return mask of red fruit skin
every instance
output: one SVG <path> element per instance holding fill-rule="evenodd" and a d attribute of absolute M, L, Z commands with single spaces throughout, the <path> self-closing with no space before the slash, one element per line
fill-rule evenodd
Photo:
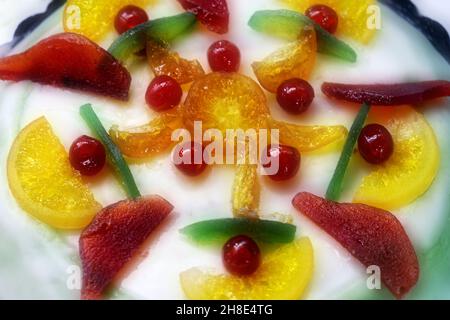
<path fill-rule="evenodd" d="M 30 80 L 37 83 L 89 92 L 122 100 L 127 100 L 131 81 L 131 77 L 129 73 L 113 56 L 93 42 L 80 35 L 71 33 L 61 33 L 42 40 L 25 52 L 0 59 L 0 79 L 14 81 Z"/>
<path fill-rule="evenodd" d="M 107 207 L 100 211 L 89 226 L 82 232 L 79 242 L 79 250 L 82 263 L 83 275 L 81 295 L 81 299 L 100 299 L 104 290 L 122 268 L 139 250 L 141 246 L 150 235 L 173 210 L 173 206 L 164 199 L 158 196 L 150 196 L 132 200 L 125 200 Z"/>
<path fill-rule="evenodd" d="M 419 104 L 425 101 L 450 96 L 450 82 L 443 80 L 430 81 L 409 83 L 393 84 L 378 84 L 368 85 L 329 83 L 325 82 L 322 86 L 322 90 L 325 95 L 331 98 L 348 101 L 349 102 L 362 103 L 366 102 L 372 105 L 392 106 L 408 104 Z"/>
<path fill-rule="evenodd" d="M 203 23 L 209 30 L 219 34 L 224 34 L 228 32 L 229 20 L 229 12 L 227 2 L 226 0 L 177 0 L 182 5 L 184 9 L 195 14 L 201 23 Z"/>
<path fill-rule="evenodd" d="M 356 258 L 367 267 L 373 265 L 379 266 L 381 270 L 381 277 L 383 282 L 396 298 L 400 299 L 410 291 L 418 281 L 419 275 L 419 266 L 417 257 L 411 242 L 401 224 L 394 215 L 386 211 L 361 204 L 342 204 L 326 200 L 309 193 L 298 193 L 293 200 L 293 206 L 334 238 Z"/>

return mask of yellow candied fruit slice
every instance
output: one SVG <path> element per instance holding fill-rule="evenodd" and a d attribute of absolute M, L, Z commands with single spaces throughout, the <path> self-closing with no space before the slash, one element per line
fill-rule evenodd
<path fill-rule="evenodd" d="M 312 277 L 314 263 L 313 248 L 309 238 L 301 238 L 289 244 L 284 245 L 271 252 L 267 253 L 263 258 L 261 266 L 253 275 L 246 277 L 238 277 L 226 274 L 218 275 L 207 273 L 198 268 L 194 268 L 183 272 L 180 276 L 181 285 L 185 294 L 189 299 L 202 300 L 294 300 L 301 299 Z"/>
<path fill-rule="evenodd" d="M 63 20 L 63 24 L 65 32 L 74 32 L 85 36 L 93 41 L 99 41 L 103 39 L 106 34 L 114 29 L 114 20 L 119 10 L 127 5 L 135 5 L 144 8 L 157 0 L 68 0 L 64 9 Z"/>
<path fill-rule="evenodd" d="M 112 139 L 119 147 L 123 154 L 131 158 L 151 158 L 160 154 L 165 151 L 169 150 L 176 143 L 172 141 L 172 135 L 173 131 L 183 127 L 183 123 L 179 108 L 176 108 L 158 116 L 146 125 L 124 131 L 119 130 L 117 126 L 112 127 L 109 132 Z"/>
<path fill-rule="evenodd" d="M 266 98 L 260 86 L 252 79 L 237 73 L 212 73 L 201 78 L 193 83 L 190 89 L 184 105 L 184 114 L 187 126 L 192 126 L 195 121 L 201 121 L 204 130 L 213 129 L 219 129 L 225 137 L 227 129 L 241 130 L 253 129 L 257 130 L 264 127 L 266 123 L 266 119 L 269 114 Z"/>
<path fill-rule="evenodd" d="M 233 187 L 232 202 L 233 213 L 235 217 L 240 217 L 257 218 L 259 213 L 260 193 L 260 188 L 257 165 L 249 164 L 241 164 L 237 166 Z"/>
<path fill-rule="evenodd" d="M 190 61 L 183 58 L 177 53 L 172 51 L 166 46 L 150 40 L 147 45 L 147 55 L 149 64 L 155 76 L 166 75 L 176 79 L 181 84 L 187 84 L 205 75 L 204 70 L 198 60 L 194 60 Z"/>
<path fill-rule="evenodd" d="M 397 209 L 412 202 L 427 191 L 437 175 L 440 164 L 440 152 L 438 143 L 434 132 L 424 116 L 409 106 L 394 108 L 390 114 L 378 114 L 371 118 L 372 122 L 383 124 L 391 132 L 394 142 L 394 153 L 386 163 L 373 167 L 373 171 L 365 177 L 356 193 L 353 201 L 370 205 L 387 210 Z"/>
<path fill-rule="evenodd" d="M 262 61 L 253 63 L 252 67 L 258 80 L 263 87 L 270 92 L 276 93 L 279 86 L 285 81 L 294 78 L 309 79 L 316 62 L 317 46 L 315 33 L 313 29 L 309 29 L 304 31 L 299 39 L 287 45 L 270 55 Z"/>
<path fill-rule="evenodd" d="M 376 32 L 375 26 L 371 27 L 370 24 L 381 18 L 375 15 L 379 12 L 376 0 L 281 0 L 281 2 L 285 3 L 293 9 L 298 11 L 304 14 L 308 8 L 314 5 L 320 4 L 329 6 L 337 12 L 339 19 L 337 33 L 356 40 L 364 44 L 369 43 L 373 38 Z"/>
<path fill-rule="evenodd" d="M 41 221 L 56 228 L 65 229 L 81 229 L 87 225 L 102 207 L 96 202 L 91 192 L 84 184 L 79 173 L 72 168 L 66 151 L 55 135 L 46 119 L 43 117 L 36 120 L 23 129 L 16 138 L 10 150 L 7 167 L 8 173 L 8 180 L 11 191 L 21 207 L 30 214 Z"/>
<path fill-rule="evenodd" d="M 287 123 L 274 120 L 270 120 L 272 129 L 280 129 L 280 142 L 283 144 L 289 145 L 299 150 L 299 152 L 310 152 L 334 146 L 338 146 L 339 144 L 343 143 L 347 135 L 348 131 L 344 126 L 305 126 Z"/>

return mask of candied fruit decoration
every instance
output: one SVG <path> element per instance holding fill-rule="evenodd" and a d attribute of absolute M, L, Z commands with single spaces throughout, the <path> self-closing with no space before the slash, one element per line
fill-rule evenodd
<path fill-rule="evenodd" d="M 0 79 L 19 82 L 26 80 L 59 87 L 84 91 L 123 100 L 128 100 L 131 77 L 128 71 L 112 56 L 100 47 L 83 36 L 71 33 L 61 33 L 42 40 L 25 52 L 0 59 Z"/>
<path fill-rule="evenodd" d="M 302 33 L 299 39 L 287 45 L 270 55 L 262 61 L 253 63 L 252 67 L 259 82 L 265 89 L 275 94 L 279 86 L 284 82 L 293 78 L 309 79 L 316 62 L 317 46 L 315 32 L 311 29 Z"/>
<path fill-rule="evenodd" d="M 297 149 L 289 146 L 283 145 L 279 145 L 275 146 L 269 145 L 267 148 L 266 153 L 263 160 L 264 165 L 263 166 L 266 170 L 268 177 L 274 181 L 285 181 L 294 178 L 297 174 L 300 168 L 301 160 L 301 156 Z M 271 173 L 268 168 L 274 167 L 274 165 L 277 169 L 275 173 Z"/>
<path fill-rule="evenodd" d="M 291 114 L 297 115 L 307 111 L 307 110 L 313 101 L 315 97 L 315 93 L 313 87 L 306 81 L 302 79 L 297 78 L 293 78 L 285 81 L 278 87 L 277 94 L 277 101 L 282 108 L 287 112 Z"/>
<path fill-rule="evenodd" d="M 177 53 L 170 50 L 167 45 L 161 44 L 155 41 L 149 41 L 147 44 L 147 55 L 149 64 L 155 76 L 167 75 L 173 78 L 181 84 L 187 84 L 205 75 L 204 70 L 198 60 L 187 60 L 183 58 Z"/>
<path fill-rule="evenodd" d="M 69 156 L 70 162 L 73 168 L 85 176 L 93 176 L 99 173 L 103 168 L 106 162 L 106 154 L 105 149 L 102 143 L 96 139 L 85 135 L 83 135 L 75 140 L 72 144 L 69 152 Z"/>
<path fill-rule="evenodd" d="M 172 134 L 174 130 L 184 127 L 179 108 L 175 108 L 160 115 L 153 119 L 149 124 L 124 131 L 119 130 L 115 125 L 109 132 L 113 140 L 119 147 L 122 153 L 131 158 L 152 158 L 162 153 L 162 152 L 170 150 L 176 143 L 172 141 Z"/>
<path fill-rule="evenodd" d="M 260 186 L 257 165 L 247 164 L 241 164 L 237 166 L 233 185 L 232 198 L 232 203 L 233 213 L 235 217 L 246 217 L 257 218 L 259 213 L 260 197 Z"/>
<path fill-rule="evenodd" d="M 156 111 L 159 112 L 165 111 L 174 108 L 180 104 L 183 93 L 182 89 L 179 83 L 173 78 L 165 75 L 161 75 L 154 78 L 149 85 L 146 92 L 146 101 L 149 106 Z"/>
<path fill-rule="evenodd" d="M 176 147 L 172 156 L 172 161 L 178 170 L 187 176 L 193 177 L 201 175 L 207 167 L 204 157 L 204 148 L 202 144 L 192 141 L 188 141 Z"/>
<path fill-rule="evenodd" d="M 366 267 L 374 265 L 380 267 L 382 281 L 395 297 L 399 299 L 405 296 L 417 283 L 419 275 L 419 263 L 412 244 L 400 222 L 389 212 L 362 204 L 342 204 L 326 200 L 309 193 L 299 193 L 293 200 L 293 204 L 296 209 L 310 219 L 335 239 Z"/>
<path fill-rule="evenodd" d="M 201 23 L 205 25 L 209 30 L 215 32 L 219 34 L 224 34 L 228 32 L 229 18 L 229 12 L 227 2 L 226 0 L 177 0 L 182 5 L 184 9 L 195 14 Z"/>
<path fill-rule="evenodd" d="M 145 7 L 154 1 L 152 0 L 68 0 L 64 10 L 63 22 L 64 30 L 67 32 L 74 32 L 83 35 L 96 42 L 102 40 L 108 32 L 114 30 L 114 26 L 115 18 L 120 9 L 128 5 L 132 5 L 140 7 Z"/>
<path fill-rule="evenodd" d="M 228 272 L 237 276 L 248 276 L 256 272 L 261 263 L 261 253 L 258 245 L 251 237 L 244 235 L 238 235 L 228 240 L 223 247 L 222 253 L 223 263 Z"/>
<path fill-rule="evenodd" d="M 336 31 L 338 26 L 339 18 L 336 12 L 331 8 L 325 5 L 318 4 L 320 5 L 314 5 L 307 9 L 305 13 L 307 16 L 318 24 L 324 29 L 333 35 Z"/>
<path fill-rule="evenodd" d="M 220 40 L 213 43 L 208 49 L 207 55 L 209 64 L 213 72 L 238 72 L 240 67 L 241 60 L 241 56 L 240 49 L 233 43 L 229 41 L 225 40 Z"/>
<path fill-rule="evenodd" d="M 368 162 L 372 164 L 380 164 L 386 162 L 391 156 L 393 152 L 394 148 L 394 144 L 392 136 L 388 130 L 383 126 L 379 124 L 370 124 L 363 128 L 358 139 L 358 150 L 361 156 Z"/>
<path fill-rule="evenodd" d="M 117 274 L 139 251 L 146 240 L 172 211 L 174 206 L 159 196 L 149 196 L 135 200 L 126 200 L 107 207 L 100 211 L 90 225 L 82 232 L 79 242 L 79 248 L 83 272 L 83 277 L 81 295 L 82 299 L 100 299 L 104 291 Z"/>
<path fill-rule="evenodd" d="M 391 84 L 349 84 L 331 83 L 325 82 L 322 86 L 322 90 L 325 95 L 331 98 L 359 103 L 366 102 L 373 105 L 392 106 L 410 104 L 419 104 L 429 100 L 450 96 L 450 82 L 443 80 L 437 80 L 435 81 L 413 82 L 409 83 Z"/>
<path fill-rule="evenodd" d="M 337 27 L 337 33 L 365 44 L 369 43 L 373 38 L 376 32 L 376 28 L 368 28 L 368 22 L 376 22 L 374 14 L 378 10 L 376 6 L 377 4 L 376 0 L 317 0 L 281 0 L 295 10 L 303 13 L 309 8 L 315 5 L 326 5 L 335 11 L 339 18 L 339 23 Z"/>
<path fill-rule="evenodd" d="M 118 33 L 121 34 L 143 23 L 148 22 L 149 18 L 145 10 L 139 7 L 133 5 L 129 5 L 122 8 L 117 14 L 115 20 L 115 28 Z"/>

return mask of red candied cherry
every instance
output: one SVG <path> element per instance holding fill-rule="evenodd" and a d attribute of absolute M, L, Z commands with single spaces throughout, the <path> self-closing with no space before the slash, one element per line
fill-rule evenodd
<path fill-rule="evenodd" d="M 291 179 L 296 176 L 300 168 L 301 160 L 301 156 L 298 150 L 290 146 L 282 145 L 269 145 L 266 150 L 265 155 L 263 159 L 263 166 L 267 174 L 272 180 L 277 181 L 283 181 Z"/>
<path fill-rule="evenodd" d="M 172 108 L 176 106 L 180 103 L 183 93 L 182 89 L 180 85 L 176 80 L 171 77 L 165 75 L 161 75 L 154 78 L 151 82 L 147 90 L 146 95 L 146 101 L 148 105 L 158 112 L 167 110 Z"/>
<path fill-rule="evenodd" d="M 306 81 L 298 78 L 294 78 L 285 81 L 278 87 L 277 94 L 277 100 L 280 106 L 287 112 L 293 114 L 300 114 L 306 111 L 311 104 L 315 96 L 314 90 L 310 84 Z"/>
<path fill-rule="evenodd" d="M 206 169 L 207 165 L 203 157 L 204 148 L 201 144 L 191 141 L 190 141 L 176 147 L 172 157 L 172 160 L 176 167 L 187 176 L 192 176 L 192 177 L 200 175 Z"/>
<path fill-rule="evenodd" d="M 323 28 L 327 31 L 332 34 L 336 32 L 338 25 L 339 19 L 336 11 L 326 5 L 322 5 L 318 4 L 319 5 L 314 5 L 307 9 L 306 14 L 309 18 L 313 20 Z"/>
<path fill-rule="evenodd" d="M 244 276 L 253 274 L 257 270 L 261 263 L 261 257 L 260 250 L 256 242 L 248 236 L 242 235 L 234 237 L 227 241 L 223 248 L 223 262 L 226 269 L 231 273 L 238 276 Z"/>
<path fill-rule="evenodd" d="M 89 136 L 83 135 L 75 140 L 72 144 L 70 149 L 69 156 L 70 162 L 73 168 L 80 172 L 83 176 L 92 176 L 97 174 L 101 171 L 105 164 L 106 158 L 106 153 L 103 144 L 99 141 Z"/>
<path fill-rule="evenodd" d="M 133 5 L 129 5 L 122 8 L 117 14 L 115 20 L 115 28 L 119 34 L 121 34 L 143 23 L 148 22 L 149 18 L 145 10 L 139 7 Z"/>
<path fill-rule="evenodd" d="M 368 162 L 372 164 L 380 164 L 386 161 L 390 158 L 393 153 L 394 149 L 394 144 L 393 139 L 390 133 L 384 126 L 377 124 L 370 124 L 363 128 L 358 139 L 358 146 L 359 152 L 364 159 Z"/>
<path fill-rule="evenodd" d="M 209 47 L 208 52 L 208 59 L 211 69 L 216 72 L 236 72 L 239 70 L 241 57 L 240 51 L 238 47 L 230 41 L 224 40 L 219 41 L 215 42 Z"/>

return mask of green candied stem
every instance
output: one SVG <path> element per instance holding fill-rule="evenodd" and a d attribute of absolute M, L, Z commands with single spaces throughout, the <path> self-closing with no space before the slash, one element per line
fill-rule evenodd
<path fill-rule="evenodd" d="M 80 114 L 89 127 L 102 142 L 107 150 L 108 158 L 109 161 L 115 171 L 120 178 L 123 186 L 129 198 L 134 199 L 139 198 L 141 195 L 128 165 L 119 149 L 112 140 L 106 131 L 93 109 L 91 104 L 87 104 L 80 107 Z"/>
<path fill-rule="evenodd" d="M 345 175 L 347 169 L 357 141 L 368 115 L 370 109 L 370 105 L 364 103 L 361 108 L 351 128 L 345 144 L 340 158 L 333 176 L 326 193 L 326 199 L 333 201 L 338 201 L 340 196 Z"/>
<path fill-rule="evenodd" d="M 186 33 L 192 29 L 196 22 L 196 17 L 194 14 L 186 12 L 178 15 L 152 20 L 127 31 L 114 41 L 108 50 L 116 59 L 123 61 L 133 54 L 145 49 L 146 43 L 149 38 L 160 42 L 167 43 Z"/>
<path fill-rule="evenodd" d="M 198 243 L 203 244 L 223 242 L 234 236 L 242 234 L 248 235 L 259 241 L 267 243 L 291 243 L 295 238 L 296 226 L 290 224 L 266 220 L 253 220 L 245 218 L 224 218 L 226 219 L 208 220 L 192 224 L 180 230 L 181 233 Z"/>
<path fill-rule="evenodd" d="M 357 58 L 357 54 L 351 47 L 328 32 L 316 23 L 307 17 L 297 12 L 289 10 L 263 10 L 255 12 L 249 21 L 249 26 L 256 31 L 289 40 L 296 40 L 306 26 L 313 26 L 316 32 L 318 41 L 318 51 L 321 53 L 334 56 L 350 62 L 356 62 Z"/>

